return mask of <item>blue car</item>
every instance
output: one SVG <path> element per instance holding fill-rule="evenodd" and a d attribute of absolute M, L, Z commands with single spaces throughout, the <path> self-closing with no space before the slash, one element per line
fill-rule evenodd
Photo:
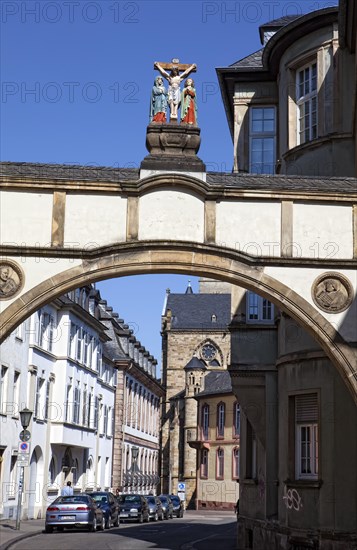
<path fill-rule="evenodd" d="M 102 511 L 105 518 L 105 528 L 108 529 L 112 526 L 119 527 L 120 521 L 120 512 L 119 505 L 116 498 L 111 492 L 106 492 L 103 491 L 99 492 L 91 492 L 90 495 L 91 497 Z"/>

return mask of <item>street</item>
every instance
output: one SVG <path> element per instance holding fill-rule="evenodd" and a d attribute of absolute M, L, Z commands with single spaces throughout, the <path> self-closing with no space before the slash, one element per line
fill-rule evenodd
<path fill-rule="evenodd" d="M 113 528 L 109 530 L 92 533 L 81 530 L 70 530 L 48 534 L 43 533 L 14 544 L 10 548 L 18 550 L 61 550 L 65 548 L 69 550 L 78 550 L 82 549 L 91 550 L 138 550 L 152 548 L 159 548 L 165 550 L 212 550 L 220 546 L 226 550 L 234 550 L 236 546 L 236 518 L 232 512 L 226 512 L 186 511 L 183 518 L 176 518 L 172 520 L 140 524 L 134 523 L 121 524 L 119 528 Z"/>

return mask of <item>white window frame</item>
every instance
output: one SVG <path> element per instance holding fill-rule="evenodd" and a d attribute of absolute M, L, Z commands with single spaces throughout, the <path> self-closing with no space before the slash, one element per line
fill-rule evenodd
<path fill-rule="evenodd" d="M 297 144 L 300 145 L 310 142 L 318 137 L 318 82 L 317 59 L 314 59 L 296 70 L 296 98 L 297 134 Z M 300 95 L 300 75 L 304 73 L 307 70 L 309 70 L 309 76 L 308 80 L 309 84 L 309 91 Z M 306 137 L 306 127 L 302 125 L 302 120 L 306 119 L 306 114 L 302 117 L 300 111 L 308 105 L 309 107 L 309 115 L 310 115 L 308 127 L 308 137 Z M 316 118 L 316 124 L 312 123 L 313 116 L 313 112 L 315 112 Z M 313 67 L 316 67 L 316 77 L 313 76 Z M 316 78 L 316 86 L 313 90 L 313 82 Z M 312 110 L 313 104 L 315 101 L 315 111 Z"/>
<path fill-rule="evenodd" d="M 298 479 L 318 479 L 318 423 L 304 424 L 299 423 L 296 427 L 296 471 Z M 303 433 L 309 433 L 308 437 L 303 438 Z"/>
<path fill-rule="evenodd" d="M 247 323 L 272 324 L 274 323 L 274 305 L 266 299 L 251 291 L 247 291 L 246 300 L 246 319 Z M 253 307 L 256 311 L 257 318 L 251 318 Z M 271 311 L 270 312 L 269 316 L 266 315 L 265 310 Z M 256 304 L 250 303 L 255 299 Z"/>
<path fill-rule="evenodd" d="M 224 463 L 225 455 L 223 447 L 219 447 L 216 452 L 216 479 L 224 479 Z"/>
<path fill-rule="evenodd" d="M 276 141 L 277 113 L 275 105 L 252 105 L 249 110 L 249 173 L 271 174 L 275 174 L 276 156 Z M 268 172 L 264 171 L 258 171 L 255 169 L 251 169 L 257 164 L 253 164 L 252 160 L 253 146 L 253 140 L 257 139 L 273 139 L 273 151 L 272 170 Z M 274 113 L 274 129 L 271 131 L 253 131 L 253 112 L 258 109 L 264 110 L 267 109 L 272 109 Z M 263 168 L 264 164 L 265 163 L 261 163 Z"/>
<path fill-rule="evenodd" d="M 235 402 L 233 408 L 233 430 L 235 438 L 240 436 L 240 419 L 241 421 L 240 414 L 240 406 L 238 402 Z"/>

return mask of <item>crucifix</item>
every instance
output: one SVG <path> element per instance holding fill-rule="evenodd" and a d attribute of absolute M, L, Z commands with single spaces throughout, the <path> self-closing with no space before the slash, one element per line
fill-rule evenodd
<path fill-rule="evenodd" d="M 167 100 L 170 107 L 170 121 L 177 121 L 178 115 L 178 109 L 181 99 L 180 85 L 183 79 L 187 77 L 192 72 L 196 72 L 197 66 L 194 64 L 191 65 L 187 64 L 181 64 L 178 59 L 173 59 L 171 63 L 154 62 L 154 69 L 158 70 L 164 78 L 166 78 L 169 84 Z M 169 70 L 170 74 L 166 71 Z"/>

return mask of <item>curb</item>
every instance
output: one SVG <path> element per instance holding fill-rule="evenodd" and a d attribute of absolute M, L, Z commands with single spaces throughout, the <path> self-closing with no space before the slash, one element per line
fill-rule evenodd
<path fill-rule="evenodd" d="M 0 546 L 0 550 L 7 550 L 17 543 L 28 538 L 36 536 L 43 533 L 43 530 L 38 530 L 40 531 L 36 531 L 29 533 L 25 533 L 9 540 Z"/>

